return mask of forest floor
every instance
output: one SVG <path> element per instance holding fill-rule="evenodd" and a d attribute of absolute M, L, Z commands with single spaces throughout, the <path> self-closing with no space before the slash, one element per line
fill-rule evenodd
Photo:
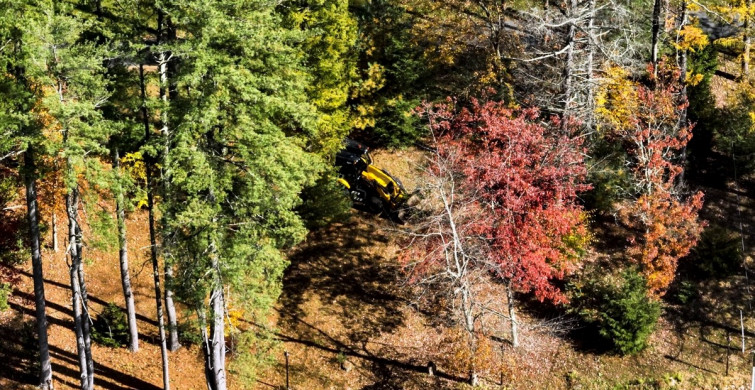
<path fill-rule="evenodd" d="M 140 211 L 132 214 L 128 223 L 130 268 L 136 305 L 141 350 L 133 354 L 125 348 L 111 348 L 92 343 L 92 352 L 95 363 L 95 385 L 97 389 L 117 390 L 124 389 L 155 390 L 162 389 L 162 367 L 156 316 L 152 269 L 148 255 L 149 243 L 146 212 Z M 30 262 L 26 261 L 22 266 L 0 268 L 2 279 L 13 281 L 14 290 L 9 300 L 11 309 L 0 314 L 0 375 L 0 389 L 32 389 L 38 381 L 36 377 L 38 370 L 33 287 Z M 73 326 L 69 275 L 63 249 L 56 253 L 46 246 L 43 255 L 50 351 L 56 390 L 79 388 L 78 359 Z M 116 243 L 113 248 L 107 251 L 85 248 L 85 267 L 91 316 L 95 318 L 110 301 L 124 308 Z M 204 375 L 201 352 L 197 347 L 183 348 L 169 354 L 172 389 L 200 389 L 204 387 Z M 64 233 L 61 222 L 61 240 Z"/>
<path fill-rule="evenodd" d="M 284 280 L 284 291 L 279 303 L 279 337 L 289 355 L 291 387 L 298 389 L 465 389 L 467 377 L 462 335 L 438 319 L 440 315 L 431 308 L 420 304 L 414 290 L 407 286 L 396 256 L 401 249 L 396 243 L 398 227 L 386 220 L 356 211 L 350 221 L 314 232 L 291 255 L 291 264 Z M 557 316 L 558 310 L 542 310 L 540 304 L 522 304 L 520 347 L 512 349 L 507 326 L 501 334 L 488 339 L 482 363 L 482 388 L 542 389 L 669 388 L 696 389 L 749 389 L 750 354 L 755 346 L 755 326 L 747 277 L 741 271 L 722 279 L 685 282 L 689 290 L 704 292 L 689 299 L 684 306 L 671 299 L 664 301 L 664 311 L 646 351 L 634 357 L 623 357 L 612 354 L 586 329 L 581 329 L 567 317 Z M 750 248 L 748 264 L 752 268 L 755 220 L 755 182 L 750 178 L 712 188 L 703 188 L 707 195 L 704 217 L 735 231 L 745 231 L 745 247 Z M 403 179 L 410 193 L 414 183 L 407 179 L 418 175 L 414 171 L 421 158 L 417 151 L 403 151 L 403 157 L 377 153 L 374 161 Z M 259 389 L 285 385 L 285 360 L 280 352 L 277 364 L 268 372 Z M 746 355 L 742 353 L 740 308 L 744 315 Z M 428 375 L 427 365 L 431 361 L 437 367 L 434 376 Z M 593 253 L 588 258 L 596 258 L 604 255 Z"/>
<path fill-rule="evenodd" d="M 401 227 L 385 219 L 356 210 L 348 221 L 312 232 L 304 243 L 290 251 L 291 265 L 285 275 L 283 292 L 275 311 L 275 336 L 281 343 L 274 352 L 275 362 L 259 376 L 254 389 L 284 389 L 286 379 L 284 351 L 289 353 L 291 389 L 447 389 L 466 388 L 467 371 L 462 336 L 435 308 L 418 301 L 415 290 L 408 286 L 396 258 L 401 249 L 395 241 Z M 521 323 L 520 348 L 511 348 L 508 327 L 483 342 L 482 388 L 542 389 L 669 388 L 692 389 L 748 389 L 751 357 L 755 344 L 755 320 L 748 278 L 741 270 L 724 278 L 689 281 L 686 289 L 705 292 L 681 304 L 670 298 L 664 302 L 664 312 L 647 350 L 635 357 L 622 357 L 606 352 L 606 347 L 566 317 L 556 315 L 559 310 L 542 310 L 540 303 L 520 302 Z M 147 255 L 148 243 L 145 212 L 134 212 L 129 220 L 131 268 L 139 317 L 141 351 L 132 354 L 125 349 L 93 345 L 97 389 L 162 389 L 160 353 L 157 338 L 151 268 Z M 15 283 L 9 309 L 0 316 L 0 389 L 32 389 L 36 379 L 32 280 L 28 261 L 21 266 L 0 268 L 0 279 Z M 72 328 L 68 274 L 62 251 L 56 253 L 46 247 L 44 255 L 51 352 L 57 390 L 77 388 L 76 351 Z M 719 225 L 744 233 L 750 268 L 755 246 L 755 179 L 739 179 L 736 185 L 730 182 L 706 189 L 705 217 Z M 87 270 L 92 315 L 98 313 L 108 301 L 123 306 L 116 251 L 87 250 Z M 195 345 L 170 354 L 172 389 L 204 389 L 201 353 Z M 423 153 L 411 150 L 375 153 L 374 161 L 402 179 L 411 192 Z M 741 351 L 740 309 L 744 318 L 745 355 Z M 428 362 L 437 366 L 433 376 L 428 375 Z"/>

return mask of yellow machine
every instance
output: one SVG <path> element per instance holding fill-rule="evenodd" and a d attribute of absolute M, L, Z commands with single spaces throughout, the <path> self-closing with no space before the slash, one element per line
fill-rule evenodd
<path fill-rule="evenodd" d="M 344 148 L 336 155 L 336 164 L 339 168 L 340 177 L 338 181 L 348 190 L 352 201 L 356 204 L 365 206 L 375 213 L 384 212 L 391 217 L 398 217 L 398 212 L 409 197 L 401 182 L 386 171 L 373 165 L 369 152 L 369 148 L 362 144 L 347 138 L 344 142 Z"/>

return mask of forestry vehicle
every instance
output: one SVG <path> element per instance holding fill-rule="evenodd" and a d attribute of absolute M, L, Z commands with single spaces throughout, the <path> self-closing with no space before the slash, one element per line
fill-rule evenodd
<path fill-rule="evenodd" d="M 361 143 L 350 139 L 345 139 L 344 148 L 336 154 L 336 165 L 339 169 L 339 181 L 347 190 L 353 202 L 358 205 L 363 205 L 371 211 L 377 213 L 382 211 L 392 217 L 398 217 L 398 212 L 407 200 L 409 196 L 399 179 L 392 176 L 386 171 L 372 164 L 372 159 L 369 153 L 369 148 Z"/>

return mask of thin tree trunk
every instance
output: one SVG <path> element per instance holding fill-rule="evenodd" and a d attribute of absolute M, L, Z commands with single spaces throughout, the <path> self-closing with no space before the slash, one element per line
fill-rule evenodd
<path fill-rule="evenodd" d="M 158 56 L 160 83 L 159 93 L 163 105 L 161 111 L 161 133 L 163 137 L 163 158 L 162 165 L 163 169 L 161 178 L 164 192 L 166 195 L 168 191 L 170 177 L 167 171 L 169 168 L 170 134 L 168 110 L 169 104 L 169 86 L 168 67 L 170 59 L 169 53 L 162 51 Z M 168 329 L 169 333 L 168 344 L 169 351 L 177 351 L 180 347 L 180 343 L 178 338 L 177 317 L 172 288 L 173 278 L 172 262 L 164 244 L 163 249 L 163 253 L 165 277 L 165 290 L 164 297 L 168 320 Z M 173 38 L 172 29 L 169 22 L 164 20 L 164 14 L 161 10 L 158 15 L 158 32 L 159 38 L 163 43 Z"/>
<path fill-rule="evenodd" d="M 202 348 L 204 359 L 204 364 L 206 385 L 209 390 L 213 390 L 215 381 L 214 378 L 214 371 L 212 367 L 212 361 L 210 347 L 211 344 L 207 330 L 206 309 L 202 304 L 197 309 L 201 336 L 202 338 Z"/>
<path fill-rule="evenodd" d="M 511 324 L 512 342 L 512 346 L 516 348 L 519 346 L 517 321 L 515 311 L 514 292 L 512 286 L 511 281 L 507 281 L 506 287 L 508 304 L 508 308 Z"/>
<path fill-rule="evenodd" d="M 27 214 L 30 230 L 30 235 L 35 301 L 35 311 L 37 326 L 39 352 L 40 374 L 39 388 L 45 390 L 53 390 L 51 360 L 50 361 L 47 327 L 46 308 L 43 271 L 40 244 L 39 218 L 37 204 L 36 179 L 36 168 L 34 163 L 33 150 L 31 144 L 27 149 L 24 158 L 25 172 L 24 176 L 26 191 Z"/>
<path fill-rule="evenodd" d="M 153 275 L 157 315 L 163 370 L 163 386 L 164 390 L 170 390 L 169 367 L 164 322 L 161 291 L 155 227 L 153 189 L 151 171 L 153 165 L 150 161 L 146 168 L 146 174 L 148 209 L 149 232 L 150 238 L 150 252 L 153 269 Z M 150 135 L 149 120 L 146 103 L 146 91 L 143 64 L 139 64 L 143 122 L 145 129 L 145 138 L 149 141 Z"/>
<path fill-rule="evenodd" d="M 568 124 L 571 113 L 570 111 L 573 92 L 573 86 L 574 70 L 575 66 L 574 61 L 574 51 L 576 31 L 576 26 L 573 20 L 569 25 L 567 36 L 567 43 L 568 47 L 564 69 L 564 82 L 563 93 L 564 99 L 561 126 L 561 131 L 565 133 L 568 129 Z M 577 7 L 576 0 L 568 0 L 567 17 L 569 18 L 573 18 L 576 7 Z"/>
<path fill-rule="evenodd" d="M 587 45 L 586 75 L 587 81 L 587 109 L 585 115 L 585 122 L 588 133 L 592 131 L 595 123 L 594 117 L 595 113 L 595 97 L 594 93 L 595 89 L 593 72 L 594 72 L 595 37 L 594 32 L 594 26 L 596 2 L 595 0 L 589 0 L 589 9 L 590 15 L 588 21 L 587 32 L 588 36 Z"/>
<path fill-rule="evenodd" d="M 51 207 L 52 213 L 52 235 L 53 249 L 56 254 L 59 250 L 59 245 L 57 220 L 58 190 L 58 180 L 59 179 L 55 178 L 52 183 L 52 203 Z M 57 160 L 54 163 L 54 171 L 57 173 L 59 170 L 59 164 Z"/>
<path fill-rule="evenodd" d="M 83 311 L 82 333 L 84 338 L 88 388 L 93 390 L 94 386 L 94 368 L 93 359 L 91 351 L 91 319 L 88 308 L 88 296 L 82 258 L 82 232 L 80 227 L 77 223 L 77 243 L 78 247 L 77 252 L 79 257 L 77 273 L 77 276 L 79 280 L 79 286 Z"/>
<path fill-rule="evenodd" d="M 81 226 L 77 222 L 76 227 L 76 241 L 78 260 L 78 266 L 76 272 L 78 278 L 79 290 L 81 295 L 82 311 L 83 318 L 82 327 L 82 334 L 84 339 L 87 370 L 87 376 L 88 388 L 93 389 L 94 375 L 93 358 L 91 352 L 91 318 L 89 314 L 88 295 L 83 266 L 83 243 Z"/>
<path fill-rule="evenodd" d="M 225 355 L 224 321 L 225 307 L 222 286 L 218 277 L 212 292 L 210 304 L 211 303 L 213 318 L 213 324 L 211 328 L 211 344 L 212 362 L 214 385 L 213 390 L 226 390 Z M 212 262 L 217 266 L 217 256 Z"/>
<path fill-rule="evenodd" d="M 225 305 L 223 291 L 223 286 L 220 271 L 219 261 L 214 241 L 211 238 L 209 249 L 211 260 L 211 265 L 214 276 L 213 284 L 210 297 L 210 306 L 212 318 L 212 323 L 210 327 L 209 340 L 205 331 L 203 331 L 203 347 L 205 355 L 205 371 L 208 390 L 226 390 L 225 353 L 224 321 L 225 315 Z M 200 319 L 206 321 L 203 310 L 200 315 Z M 206 325 L 202 326 L 206 329 Z"/>
<path fill-rule="evenodd" d="M 158 259 L 154 216 L 154 202 L 152 193 L 153 189 L 150 184 L 151 180 L 150 168 L 148 166 L 147 171 L 147 181 L 148 213 L 151 255 L 152 264 L 157 314 L 160 342 L 163 367 L 163 381 L 165 390 L 170 390 L 168 363 L 168 359 L 164 321 L 162 302 L 162 295 L 161 291 Z"/>
<path fill-rule="evenodd" d="M 118 229 L 119 249 L 119 258 L 122 286 L 127 313 L 129 331 L 130 339 L 129 350 L 135 352 L 139 350 L 138 330 L 137 326 L 133 293 L 131 285 L 128 263 L 128 254 L 123 187 L 120 182 L 122 173 L 121 171 L 119 151 L 115 147 L 113 159 L 114 169 L 116 173 L 116 177 L 119 182 L 116 186 L 116 212 Z"/>
<path fill-rule="evenodd" d="M 471 360 L 469 384 L 477 387 L 479 380 L 475 362 L 477 342 L 476 338 L 474 314 L 473 313 L 472 300 L 469 289 L 466 285 L 461 286 L 462 300 L 462 307 L 466 331 L 468 332 L 469 340 L 470 356 Z"/>
<path fill-rule="evenodd" d="M 68 218 L 68 250 L 70 258 L 69 271 L 72 295 L 72 303 L 75 335 L 79 362 L 80 376 L 80 388 L 83 390 L 91 390 L 88 370 L 86 345 L 83 327 L 83 302 L 81 289 L 79 283 L 79 266 L 81 262 L 79 239 L 78 218 L 78 189 L 74 188 L 68 191 L 65 198 L 66 207 Z"/>
<path fill-rule="evenodd" d="M 165 277 L 166 281 L 165 296 L 165 301 L 168 318 L 169 339 L 169 347 L 170 351 L 177 351 L 181 346 L 178 336 L 177 315 L 174 301 L 172 288 L 171 286 L 173 282 L 173 268 L 169 261 L 165 261 Z"/>
<path fill-rule="evenodd" d="M 55 211 L 53 211 L 52 214 L 52 235 L 53 249 L 56 254 L 59 250 L 58 232 L 57 227 L 57 215 Z M 55 196 L 55 194 L 52 195 Z"/>
<path fill-rule="evenodd" d="M 686 78 L 688 65 L 688 54 L 687 50 L 683 49 L 679 52 L 680 80 L 681 89 L 680 94 L 680 99 L 683 103 L 688 101 L 688 91 Z M 687 9 L 687 5 L 686 1 L 682 1 L 678 21 L 678 28 L 681 30 L 686 23 Z M 685 105 L 680 109 L 680 113 L 678 123 L 678 130 L 687 127 L 687 117 L 688 113 L 687 106 Z M 686 142 L 681 151 L 681 163 L 683 168 L 686 168 L 687 164 L 687 145 Z M 678 177 L 678 182 L 683 184 L 686 169 L 682 169 Z"/>
<path fill-rule="evenodd" d="M 652 17 L 651 38 L 651 62 L 654 68 L 654 74 L 657 75 L 657 67 L 658 63 L 659 47 L 662 24 L 662 0 L 654 0 L 654 4 Z"/>

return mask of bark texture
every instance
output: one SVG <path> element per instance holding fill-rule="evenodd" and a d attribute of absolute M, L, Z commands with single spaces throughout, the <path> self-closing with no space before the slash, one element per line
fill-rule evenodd
<path fill-rule="evenodd" d="M 125 203 L 122 185 L 119 182 L 116 186 L 116 212 L 118 229 L 119 251 L 119 261 L 123 294 L 126 307 L 129 332 L 129 350 L 135 352 L 139 350 L 138 330 L 137 326 L 133 291 L 131 285 L 128 258 L 127 231 L 125 220 Z M 113 163 L 117 178 L 120 180 L 122 174 L 121 169 L 119 151 L 115 147 L 113 155 Z"/>
<path fill-rule="evenodd" d="M 36 179 L 36 169 L 33 154 L 33 149 L 29 145 L 24 157 L 25 173 L 24 177 L 26 190 L 27 216 L 29 224 L 32 261 L 35 304 L 39 352 L 40 374 L 39 389 L 49 390 L 53 389 L 51 360 L 50 359 L 47 328 L 46 307 L 43 270 L 40 245 L 39 215 L 37 202 Z"/>
<path fill-rule="evenodd" d="M 80 389 L 85 390 L 93 390 L 93 373 L 90 369 L 91 351 L 90 352 L 91 342 L 88 333 L 88 318 L 86 312 L 86 302 L 80 281 L 84 278 L 80 271 L 82 259 L 80 237 L 80 229 L 78 225 L 78 213 L 79 193 L 77 188 L 71 188 L 66 194 L 65 201 L 68 218 L 68 233 L 69 273 L 71 286 L 73 315 L 80 374 Z"/>
<path fill-rule="evenodd" d="M 516 348 L 519 346 L 518 333 L 518 327 L 515 310 L 514 292 L 510 281 L 509 281 L 506 288 L 507 292 L 508 308 L 511 324 L 512 342 L 512 346 Z"/>

